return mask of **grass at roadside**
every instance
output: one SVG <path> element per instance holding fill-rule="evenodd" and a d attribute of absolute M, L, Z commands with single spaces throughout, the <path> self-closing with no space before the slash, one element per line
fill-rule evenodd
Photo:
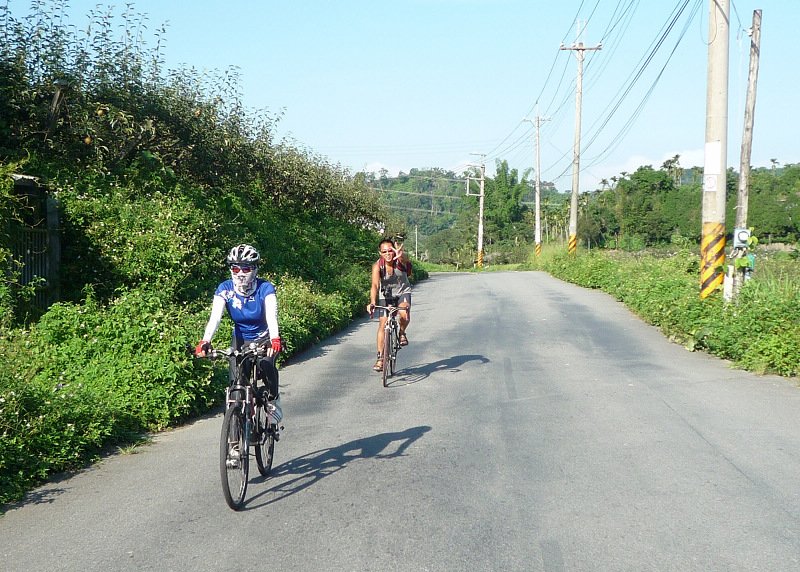
<path fill-rule="evenodd" d="M 725 304 L 720 291 L 702 301 L 699 296 L 699 254 L 687 251 L 657 255 L 599 251 L 579 252 L 577 256 L 557 254 L 538 265 L 556 277 L 586 287 L 603 290 L 621 301 L 644 320 L 659 327 L 666 336 L 692 350 L 703 350 L 732 361 L 738 367 L 758 373 L 773 373 L 788 377 L 800 375 L 800 283 L 797 262 L 783 259 L 763 260 L 753 279 L 747 281 L 735 302 Z"/>

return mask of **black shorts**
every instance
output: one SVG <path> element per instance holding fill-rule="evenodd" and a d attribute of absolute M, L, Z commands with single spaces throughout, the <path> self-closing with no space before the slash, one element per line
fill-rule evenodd
<path fill-rule="evenodd" d="M 408 307 L 409 313 L 411 306 L 411 293 L 409 292 L 391 300 L 394 302 L 396 301 L 398 305 L 404 302 L 408 302 Z M 382 317 L 387 315 L 387 311 L 381 308 L 376 308 L 376 313 L 378 317 Z M 379 298 L 376 305 L 386 306 L 386 300 L 383 298 Z"/>

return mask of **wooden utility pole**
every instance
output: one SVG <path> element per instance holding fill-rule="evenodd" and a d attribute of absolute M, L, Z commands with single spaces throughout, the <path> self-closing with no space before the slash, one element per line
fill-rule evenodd
<path fill-rule="evenodd" d="M 710 0 L 707 87 L 707 104 L 702 212 L 701 268 L 701 298 L 706 298 L 722 284 L 723 274 L 719 271 L 725 265 L 725 217 L 726 195 L 728 98 L 729 34 L 729 0 Z"/>
<path fill-rule="evenodd" d="M 602 49 L 601 43 L 594 47 L 586 47 L 580 40 L 581 28 L 578 24 L 578 41 L 570 47 L 561 45 L 560 50 L 574 51 L 577 57 L 578 69 L 576 83 L 576 106 L 575 135 L 573 149 L 573 159 L 572 192 L 571 199 L 569 229 L 568 251 L 571 255 L 576 253 L 577 245 L 577 217 L 579 186 L 580 158 L 581 119 L 582 101 L 582 86 L 583 64 L 586 51 L 596 51 Z"/>
<path fill-rule="evenodd" d="M 749 75 L 744 120 L 744 126 L 740 162 L 740 176 L 738 188 L 734 238 L 734 251 L 732 255 L 734 261 L 747 257 L 748 246 L 736 238 L 750 236 L 747 227 L 749 181 L 757 82 L 759 68 L 760 48 L 761 10 L 754 10 L 753 15 L 752 26 L 750 32 L 751 41 L 750 54 Z M 735 262 L 732 277 L 732 297 L 736 296 L 748 273 L 753 269 L 749 265 L 741 265 L 737 267 Z"/>
<path fill-rule="evenodd" d="M 748 86 L 745 110 L 743 137 L 740 162 L 740 176 L 737 199 L 736 220 L 736 227 L 743 228 L 747 226 L 748 204 L 748 193 L 754 119 L 760 52 L 760 34 L 762 10 L 755 10 L 753 14 L 753 20 L 750 32 L 751 36 L 751 42 Z"/>

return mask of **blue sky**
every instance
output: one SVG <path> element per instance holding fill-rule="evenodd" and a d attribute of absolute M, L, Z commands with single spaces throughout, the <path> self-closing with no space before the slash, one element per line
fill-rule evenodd
<path fill-rule="evenodd" d="M 354 171 L 387 169 L 391 174 L 416 168 L 439 167 L 459 173 L 481 153 L 486 154 L 487 173 L 493 174 L 495 161 L 502 158 L 521 171 L 534 165 L 533 126 L 521 119 L 542 115 L 541 178 L 569 191 L 575 116 L 574 84 L 577 66 L 574 52 L 559 50 L 576 42 L 577 21 L 583 21 L 585 46 L 603 45 L 602 50 L 587 53 L 583 86 L 581 190 L 595 189 L 599 181 L 647 164 L 660 167 L 664 160 L 678 154 L 684 167 L 703 164 L 709 0 L 282 0 L 177 1 L 171 0 L 131 0 L 135 11 L 146 14 L 151 32 L 166 22 L 166 67 L 190 66 L 201 69 L 239 68 L 245 105 L 281 115 L 276 135 Z M 800 162 L 800 114 L 797 109 L 798 77 L 795 30 L 800 20 L 800 0 L 731 0 L 728 163 L 738 171 L 750 44 L 747 33 L 754 9 L 763 9 L 761 56 L 752 158 L 754 166 Z M 83 29 L 96 0 L 70 0 L 70 22 Z M 23 16 L 30 2 L 10 0 L 12 15 Z M 646 66 L 642 67 L 674 16 L 676 22 Z M 125 3 L 101 3 L 123 10 Z"/>

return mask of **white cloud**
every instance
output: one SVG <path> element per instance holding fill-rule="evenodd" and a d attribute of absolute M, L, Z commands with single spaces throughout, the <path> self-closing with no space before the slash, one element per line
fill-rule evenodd
<path fill-rule="evenodd" d="M 379 174 L 382 169 L 386 169 L 389 177 L 397 177 L 399 173 L 402 169 L 398 167 L 386 165 L 380 162 L 370 162 L 372 163 L 365 164 L 361 170 L 365 172 Z M 408 170 L 404 171 L 407 172 Z"/>
<path fill-rule="evenodd" d="M 704 164 L 704 149 L 700 148 L 698 149 L 686 150 L 673 153 L 667 154 L 664 159 L 673 158 L 676 154 L 680 156 L 678 161 L 683 168 L 688 168 L 697 166 L 702 167 Z"/>

